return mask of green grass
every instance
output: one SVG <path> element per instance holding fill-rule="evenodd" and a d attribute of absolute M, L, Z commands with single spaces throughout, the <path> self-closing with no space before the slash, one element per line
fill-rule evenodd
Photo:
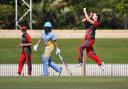
<path fill-rule="evenodd" d="M 0 89 L 128 89 L 128 77 L 112 77 L 114 78 L 109 77 L 105 78 L 107 77 L 91 77 L 87 78 L 79 77 L 45 77 L 47 78 L 41 77 L 26 77 L 28 78 L 24 77 L 0 77 Z"/>
<path fill-rule="evenodd" d="M 128 63 L 128 59 L 127 61 L 128 55 L 128 39 L 96 39 L 94 46 L 96 52 L 100 59 L 106 63 Z M 21 48 L 18 48 L 17 46 L 19 42 L 19 39 L 0 39 L 0 64 L 7 63 L 18 63 L 19 56 L 21 51 Z M 59 39 L 58 42 L 61 49 L 62 54 L 68 63 L 77 63 L 77 49 L 79 46 L 79 44 L 84 40 L 82 39 Z M 41 63 L 41 55 L 43 52 L 43 45 L 40 45 L 39 51 L 37 52 L 33 51 L 33 56 L 32 63 Z M 52 56 L 54 61 L 58 63 L 60 63 L 59 57 L 55 55 L 55 52 L 53 52 Z M 88 59 L 87 58 L 87 63 L 95 63 L 92 60 Z M 34 45 L 37 41 L 37 39 L 34 39 L 32 41 Z"/>

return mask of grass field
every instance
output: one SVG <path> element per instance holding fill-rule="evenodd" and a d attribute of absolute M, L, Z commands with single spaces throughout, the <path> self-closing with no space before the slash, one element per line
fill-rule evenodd
<path fill-rule="evenodd" d="M 93 77 L 89 78 L 77 77 L 45 77 L 47 78 L 39 77 L 14 77 L 16 78 L 10 77 L 3 77 L 5 78 L 0 77 L 0 89 L 128 89 L 128 77 L 113 77 L 115 78 L 107 77 L 108 78 L 104 77 Z"/>
<path fill-rule="evenodd" d="M 97 54 L 99 55 L 100 59 L 104 61 L 106 63 L 128 63 L 128 39 L 96 39 L 94 46 L 95 49 Z M 21 48 L 18 48 L 19 39 L 0 39 L 0 64 L 7 63 L 17 63 L 18 61 L 19 56 L 21 51 Z M 59 39 L 58 41 L 62 54 L 65 58 L 68 63 L 77 63 L 77 49 L 79 45 L 83 40 L 84 39 Z M 41 55 L 43 50 L 42 46 L 44 45 L 41 45 L 38 52 L 34 52 L 33 50 L 33 56 L 32 63 L 41 63 Z M 55 51 L 52 56 L 55 62 L 60 63 L 59 57 L 55 55 Z M 87 58 L 87 63 L 95 63 L 92 60 L 88 59 Z M 37 39 L 34 39 L 32 41 L 34 45 L 37 41 Z"/>
<path fill-rule="evenodd" d="M 80 77 L 0 77 L 0 89 L 128 89 L 128 77 L 86 77 L 88 78 Z M 96 39 L 95 45 L 94 45 L 96 52 L 99 56 L 101 60 L 102 60 L 106 63 L 128 63 L 128 59 L 127 61 L 128 55 L 128 39 Z M 7 63 L 18 63 L 18 59 L 21 51 L 21 49 L 17 47 L 18 43 L 19 43 L 19 39 L 0 39 L 0 64 Z M 83 40 L 84 39 L 59 39 L 58 42 L 61 49 L 62 54 L 65 58 L 68 63 L 77 63 L 77 49 L 79 45 Z M 41 63 L 41 55 L 43 50 L 42 46 L 44 45 L 41 45 L 38 52 L 34 52 L 33 50 L 33 56 L 32 63 Z M 55 51 L 52 56 L 55 62 L 60 63 L 59 57 L 55 55 Z M 87 58 L 87 63 L 94 63 L 92 60 L 88 59 Z M 32 41 L 34 45 L 36 43 L 37 39 L 34 39 Z"/>

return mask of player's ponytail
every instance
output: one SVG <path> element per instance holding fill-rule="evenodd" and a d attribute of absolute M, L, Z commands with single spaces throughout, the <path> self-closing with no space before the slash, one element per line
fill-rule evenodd
<path fill-rule="evenodd" d="M 101 22 L 101 16 L 98 12 L 97 14 L 98 18 L 97 19 L 98 22 Z"/>

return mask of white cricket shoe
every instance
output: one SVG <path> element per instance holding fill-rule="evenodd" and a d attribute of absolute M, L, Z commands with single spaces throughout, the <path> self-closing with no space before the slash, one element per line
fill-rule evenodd
<path fill-rule="evenodd" d="M 83 65 L 83 63 L 79 63 L 79 64 L 75 66 L 77 67 L 82 67 Z"/>
<path fill-rule="evenodd" d="M 13 77 L 21 77 L 21 74 L 20 76 L 18 73 L 13 75 L 15 76 Z"/>
<path fill-rule="evenodd" d="M 41 77 L 47 77 L 51 75 L 48 74 L 44 74 L 46 75 L 42 74 L 41 73 Z"/>
<path fill-rule="evenodd" d="M 103 72 L 105 68 L 104 67 L 104 63 L 103 61 L 101 65 L 98 66 L 100 67 Z"/>

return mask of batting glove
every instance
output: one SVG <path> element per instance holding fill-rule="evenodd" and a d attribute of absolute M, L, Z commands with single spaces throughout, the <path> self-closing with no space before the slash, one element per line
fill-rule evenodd
<path fill-rule="evenodd" d="M 36 52 L 38 49 L 38 44 L 37 44 L 33 46 L 33 48 Z"/>
<path fill-rule="evenodd" d="M 60 53 L 60 49 L 58 48 L 56 48 L 56 55 L 59 55 Z"/>

